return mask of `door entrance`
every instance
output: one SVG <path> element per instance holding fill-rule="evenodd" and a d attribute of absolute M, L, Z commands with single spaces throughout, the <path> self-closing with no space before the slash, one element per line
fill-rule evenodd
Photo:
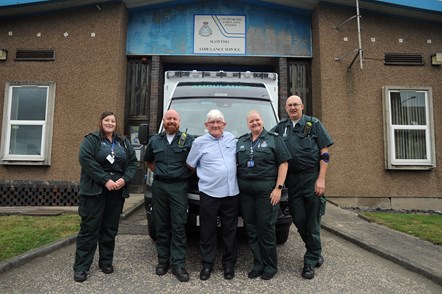
<path fill-rule="evenodd" d="M 163 107 L 163 96 L 164 72 L 172 70 L 190 71 L 194 70 L 203 71 L 232 71 L 243 72 L 247 71 L 254 72 L 278 72 L 279 96 L 279 105 L 278 114 L 280 118 L 286 118 L 284 107 L 286 98 L 291 95 L 299 95 L 304 101 L 306 114 L 312 114 L 311 104 L 311 59 L 294 59 L 275 57 L 250 57 L 192 56 L 143 56 L 141 57 L 128 57 L 126 87 L 125 110 L 125 127 L 124 134 L 131 137 L 133 143 L 136 148 L 140 147 L 137 153 L 140 161 L 136 177 L 131 186 L 131 193 L 144 193 L 144 176 L 143 149 L 136 140 L 137 127 L 142 123 L 148 123 L 150 134 L 156 134 L 162 119 Z"/>

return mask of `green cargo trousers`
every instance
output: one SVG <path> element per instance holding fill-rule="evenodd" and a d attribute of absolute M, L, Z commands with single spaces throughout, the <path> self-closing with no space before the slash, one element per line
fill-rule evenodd
<path fill-rule="evenodd" d="M 185 268 L 186 246 L 186 236 L 185 225 L 187 221 L 188 185 L 188 181 L 165 181 L 154 179 L 152 186 L 152 211 L 156 236 L 156 245 L 159 264 L 169 264 L 169 260 L 174 268 Z"/>
<path fill-rule="evenodd" d="M 92 263 L 98 243 L 99 247 L 99 265 L 103 265 L 108 266 L 112 265 L 115 245 L 115 240 L 118 230 L 119 222 L 124 202 L 124 198 L 122 198 L 122 190 L 110 191 L 103 187 L 102 194 L 90 196 L 80 195 L 80 203 L 78 208 L 78 212 L 81 218 L 80 230 L 77 237 L 75 261 L 73 268 L 75 272 L 84 271 L 88 271 Z"/>
<path fill-rule="evenodd" d="M 320 233 L 321 211 L 323 208 L 325 198 L 316 196 L 314 189 L 316 181 L 318 176 L 318 172 L 314 171 L 312 172 L 305 172 L 291 173 L 287 174 L 286 183 L 288 189 L 289 199 L 289 208 L 295 225 L 306 247 L 306 252 L 304 256 L 304 263 L 314 267 L 318 261 L 322 251 Z"/>
<path fill-rule="evenodd" d="M 253 180 L 243 180 L 239 179 L 238 181 L 240 192 L 240 207 L 248 238 L 248 242 L 254 257 L 253 270 L 260 272 L 264 272 L 275 275 L 278 270 L 277 263 L 277 251 L 275 227 L 279 211 L 279 204 L 273 206 L 270 202 L 270 195 L 275 186 L 275 180 L 270 181 L 262 180 L 257 181 Z"/>

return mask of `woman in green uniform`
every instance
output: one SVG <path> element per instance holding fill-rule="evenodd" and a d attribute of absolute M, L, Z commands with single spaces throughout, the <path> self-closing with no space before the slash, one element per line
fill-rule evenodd
<path fill-rule="evenodd" d="M 75 281 L 82 282 L 86 280 L 98 243 L 99 247 L 99 268 L 106 274 L 112 273 L 114 269 L 112 264 L 115 244 L 115 238 L 118 231 L 119 221 L 125 198 L 129 197 L 128 186 L 135 176 L 137 165 L 137 160 L 134 149 L 128 139 L 119 135 L 116 130 L 117 126 L 116 116 L 113 112 L 107 111 L 101 114 L 99 122 L 99 131 L 86 135 L 80 147 L 79 158 L 81 166 L 80 189 L 80 200 L 78 212 L 81 217 L 80 230 L 77 237 L 75 261 L 73 268 Z"/>
<path fill-rule="evenodd" d="M 288 160 L 292 158 L 281 138 L 275 133 L 266 131 L 260 114 L 253 109 L 247 116 L 247 124 L 251 132 L 241 136 L 237 143 L 237 159 L 238 169 L 237 174 L 240 193 L 240 201 L 241 213 L 244 221 L 250 247 L 254 257 L 252 270 L 248 273 L 248 277 L 252 279 L 261 276 L 262 279 L 269 280 L 278 272 L 277 260 L 275 226 L 279 210 L 279 202 L 288 167 Z"/>

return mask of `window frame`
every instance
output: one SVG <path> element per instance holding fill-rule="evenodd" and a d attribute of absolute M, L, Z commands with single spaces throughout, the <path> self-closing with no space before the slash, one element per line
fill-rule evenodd
<path fill-rule="evenodd" d="M 433 101 L 432 88 L 430 87 L 416 87 L 394 86 L 383 86 L 384 132 L 385 158 L 385 169 L 390 170 L 427 170 L 436 168 L 435 138 L 434 133 Z M 391 93 L 397 93 L 403 91 L 408 91 L 425 92 L 425 115 L 426 125 L 392 125 Z M 400 159 L 396 158 L 395 143 L 395 130 L 425 130 L 425 142 L 427 159 Z"/>
<path fill-rule="evenodd" d="M 1 158 L 0 165 L 38 165 L 49 166 L 51 163 L 52 137 L 56 83 L 51 81 L 40 82 L 28 81 L 24 81 L 22 82 L 6 82 L 4 104 L 1 142 L 0 153 Z M 46 95 L 46 107 L 45 120 L 11 120 L 12 97 L 14 88 L 20 88 L 22 87 L 42 87 L 47 88 Z M 41 143 L 41 155 L 21 155 L 9 154 L 10 147 L 11 125 L 18 125 L 16 124 L 28 126 L 42 126 Z"/>

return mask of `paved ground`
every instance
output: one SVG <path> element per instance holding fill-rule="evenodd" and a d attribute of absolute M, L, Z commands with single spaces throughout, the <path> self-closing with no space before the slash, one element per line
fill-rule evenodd
<path fill-rule="evenodd" d="M 322 223 L 322 227 L 338 236 L 342 237 L 367 250 L 375 253 L 408 269 L 423 275 L 442 286 L 442 247 L 409 235 L 392 230 L 380 225 L 368 222 L 358 217 L 355 213 L 345 210 L 333 205 L 328 205 L 326 215 L 323 219 Z"/>
<path fill-rule="evenodd" d="M 421 254 L 437 259 L 432 263 L 440 263 L 440 246 L 421 247 L 421 240 L 407 241 L 409 236 L 401 234 L 398 244 L 387 244 L 391 242 L 398 242 L 392 237 L 385 237 L 384 228 L 365 222 L 352 213 L 329 205 L 323 224 L 323 252 L 327 262 L 317 272 L 314 280 L 305 280 L 300 275 L 302 267 L 303 244 L 293 226 L 287 243 L 278 247 L 279 273 L 270 281 L 248 279 L 246 275 L 250 269 L 252 257 L 244 238 L 239 238 L 239 256 L 235 279 L 228 281 L 223 279 L 221 266 L 219 261 L 211 278 L 207 281 L 199 281 L 198 274 L 200 269 L 197 236 L 189 237 L 187 267 L 191 277 L 190 283 L 181 283 L 170 273 L 161 277 L 155 276 L 156 254 L 154 243 L 147 235 L 146 222 L 143 209 L 134 210 L 132 215 L 122 220 L 117 242 L 115 261 L 115 274 L 105 275 L 99 271 L 95 261 L 87 281 L 81 284 L 73 281 L 72 263 L 74 258 L 75 244 L 67 243 L 55 250 L 47 250 L 48 253 L 33 259 L 29 258 L 22 266 L 12 266 L 0 274 L 0 293 L 154 293 L 158 292 L 171 293 L 217 293 L 221 292 L 238 293 L 381 293 L 442 293 L 442 287 L 438 277 L 439 266 L 429 271 L 434 274 L 429 279 L 426 273 L 417 274 L 415 268 L 410 271 L 405 268 L 407 263 L 419 264 L 411 257 Z M 397 251 L 390 252 L 384 249 L 397 247 L 405 247 L 411 261 L 398 259 L 394 262 L 390 261 Z M 388 235 L 397 236 L 387 230 Z M 428 258 L 421 263 L 428 264 Z M 425 253 L 428 248 L 433 249 Z"/>
<path fill-rule="evenodd" d="M 245 275 L 250 268 L 251 256 L 244 239 L 240 239 L 240 253 L 235 278 L 230 281 L 224 281 L 219 263 L 209 281 L 200 281 L 197 276 L 200 269 L 196 238 L 189 241 L 187 266 L 191 276 L 190 283 L 181 283 L 170 273 L 161 277 L 155 275 L 156 254 L 154 244 L 147 235 L 118 235 L 116 253 L 114 265 L 116 270 L 112 275 L 105 275 L 99 271 L 95 261 L 88 280 L 81 284 L 73 281 L 72 264 L 74 257 L 75 244 L 71 244 L 45 256 L 33 260 L 25 265 L 6 272 L 0 276 L 1 293 L 155 293 L 304 293 L 442 293 L 442 288 L 421 276 L 410 272 L 397 265 L 352 244 L 324 230 L 323 234 L 324 253 L 326 261 L 322 268 L 318 270 L 316 278 L 310 281 L 300 277 L 302 262 L 303 247 L 297 233 L 292 229 L 289 241 L 278 249 L 280 270 L 273 280 L 265 281 L 260 279 L 250 280 Z"/>

